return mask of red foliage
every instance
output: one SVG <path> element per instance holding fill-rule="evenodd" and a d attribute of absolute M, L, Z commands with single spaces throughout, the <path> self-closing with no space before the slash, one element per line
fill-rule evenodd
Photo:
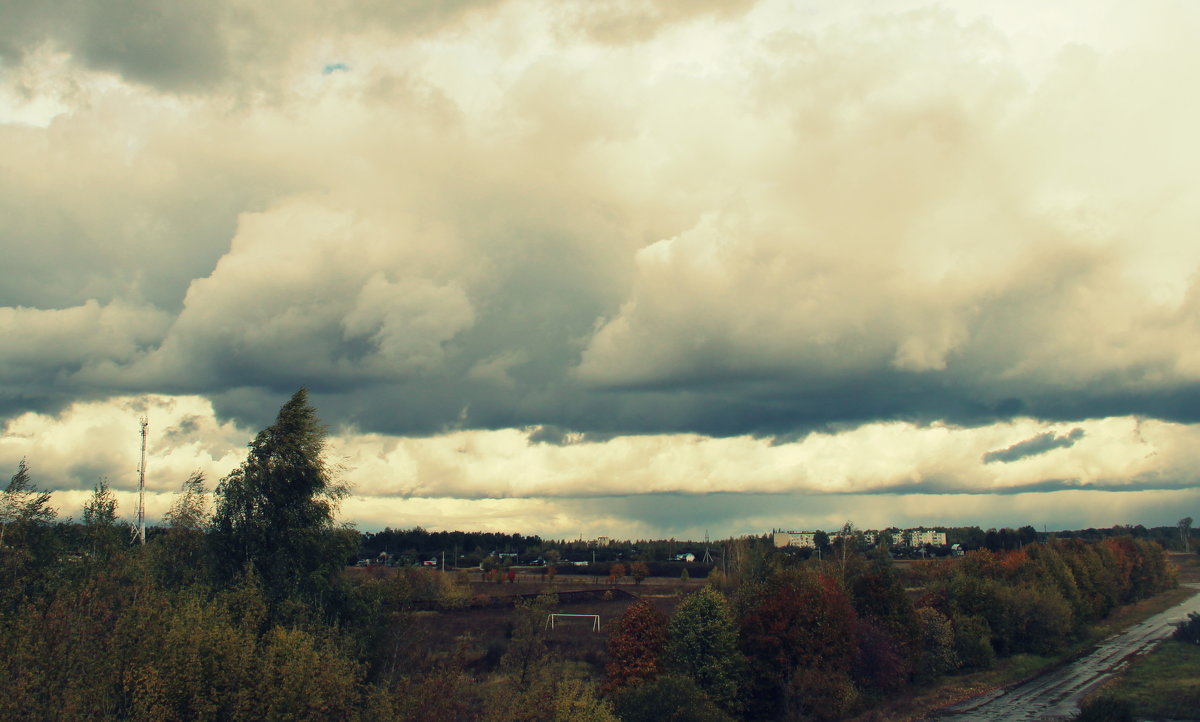
<path fill-rule="evenodd" d="M 610 582 L 614 584 L 620 581 L 620 579 L 626 575 L 626 570 L 623 564 L 619 563 L 614 563 L 610 568 L 608 577 Z"/>
<path fill-rule="evenodd" d="M 607 693 L 657 677 L 660 671 L 660 657 L 667 638 L 667 619 L 649 601 L 643 600 L 629 606 L 608 639 L 609 662 L 606 666 L 607 677 L 602 689 Z"/>
<path fill-rule="evenodd" d="M 999 558 L 999 563 L 1000 569 L 1007 578 L 1015 578 L 1028 561 L 1028 555 L 1022 550 L 1016 551 L 1009 551 Z"/>
<path fill-rule="evenodd" d="M 857 616 L 849 599 L 834 579 L 827 576 L 796 575 L 777 579 L 766 597 L 742 619 L 742 647 L 749 660 L 757 714 L 764 716 L 777 716 L 800 706 L 806 708 L 842 709 L 854 692 L 846 673 L 855 667 L 858 654 Z M 823 676 L 829 684 L 816 685 L 814 680 Z M 831 675 L 840 675 L 836 681 Z"/>

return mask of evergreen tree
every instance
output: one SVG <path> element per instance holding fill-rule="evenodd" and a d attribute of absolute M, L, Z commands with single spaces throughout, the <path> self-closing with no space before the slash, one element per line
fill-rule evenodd
<path fill-rule="evenodd" d="M 307 389 L 299 389 L 281 409 L 274 424 L 260 432 L 250 445 L 247 460 L 218 484 L 212 536 L 218 575 L 226 581 L 235 578 L 249 567 L 257 573 L 270 597 L 276 601 L 297 593 L 311 600 L 327 589 L 334 574 L 344 565 L 344 537 L 334 534 L 334 515 L 339 502 L 349 490 L 334 478 L 324 459 L 325 432 L 308 400 Z"/>

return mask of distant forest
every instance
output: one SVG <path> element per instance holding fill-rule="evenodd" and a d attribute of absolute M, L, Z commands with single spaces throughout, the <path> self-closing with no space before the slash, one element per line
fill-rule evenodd
<path fill-rule="evenodd" d="M 682 540 L 545 540 L 540 537 L 490 532 L 430 531 L 419 527 L 411 529 L 390 529 L 361 533 L 357 559 L 377 560 L 382 553 L 395 564 L 412 565 L 433 559 L 440 566 L 444 558 L 447 566 L 477 566 L 490 556 L 514 554 L 515 558 L 504 557 L 512 563 L 529 564 L 546 562 L 548 551 L 556 551 L 556 559 L 566 563 L 584 562 L 608 563 L 621 561 L 672 562 L 677 555 L 690 553 L 700 562 L 706 551 L 716 560 L 732 539 L 708 541 Z M 1045 532 L 1028 525 L 1019 528 L 983 529 L 973 526 L 926 528 L 947 533 L 947 547 L 957 544 L 965 551 L 985 549 L 995 552 L 1020 549 L 1028 544 L 1056 539 L 1078 539 L 1094 541 L 1118 537 L 1129 537 L 1155 542 L 1167 550 L 1178 551 L 1197 549 L 1197 541 L 1187 539 L 1192 529 L 1188 526 L 1182 535 L 1180 525 L 1151 527 L 1132 525 Z M 930 556 L 947 556 L 949 549 L 930 547 Z M 827 536 L 823 552 L 834 550 Z M 770 543 L 769 535 L 763 535 L 762 542 Z M 899 531 L 892 527 L 881 531 Z"/>

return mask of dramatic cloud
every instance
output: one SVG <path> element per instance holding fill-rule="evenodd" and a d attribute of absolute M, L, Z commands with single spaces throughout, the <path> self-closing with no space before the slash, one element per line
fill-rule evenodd
<path fill-rule="evenodd" d="M 615 501 L 603 514 L 581 499 L 644 500 L 830 495 L 865 507 L 892 493 L 971 512 L 966 499 L 1136 492 L 1162 501 L 1195 486 L 1174 446 L 1200 419 L 1200 246 L 1190 240 L 1197 224 L 1200 100 L 1192 91 L 1200 11 L 1176 4 L 975 2 L 945 7 L 914 0 L 856 3 L 479 0 L 419 4 L 219 0 L 201 5 L 57 1 L 0 3 L 0 245 L 6 257 L 0 284 L 0 416 L 12 430 L 33 417 L 66 429 L 82 408 L 128 409 L 166 399 L 205 406 L 203 429 L 259 429 L 297 386 L 306 385 L 352 464 L 361 495 L 454 506 L 465 520 L 484 503 L 495 520 L 556 519 L 545 528 L 600 527 L 633 514 Z M 30 458 L 65 495 L 116 471 L 113 459 L 74 444 L 77 462 Z M 769 502 L 722 528 L 752 532 Z M 228 449 L 198 465 L 219 477 Z"/>

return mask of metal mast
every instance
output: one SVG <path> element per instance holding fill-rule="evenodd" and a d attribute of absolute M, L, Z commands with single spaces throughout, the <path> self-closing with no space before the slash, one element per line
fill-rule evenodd
<path fill-rule="evenodd" d="M 141 458 L 139 468 L 139 482 L 138 487 L 139 495 L 137 521 L 137 534 L 140 545 L 145 543 L 144 491 L 146 459 L 148 418 L 144 415 L 140 420 L 141 446 Z"/>

